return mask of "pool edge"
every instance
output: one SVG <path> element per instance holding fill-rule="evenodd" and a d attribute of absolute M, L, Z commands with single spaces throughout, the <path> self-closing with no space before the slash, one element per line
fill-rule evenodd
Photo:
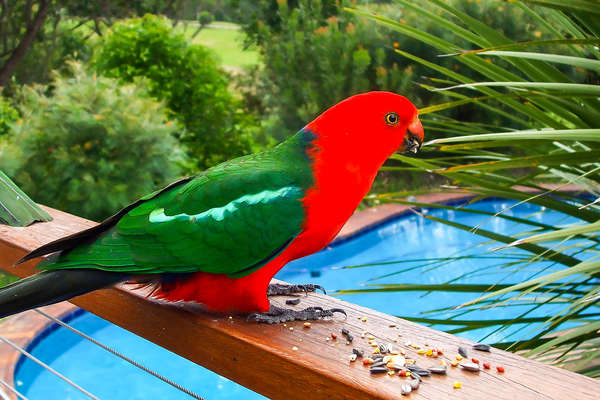
<path fill-rule="evenodd" d="M 40 340 L 56 328 L 58 325 L 35 311 L 31 310 L 7 318 L 0 321 L 0 334 L 10 340 L 17 345 L 25 349 L 29 352 Z M 21 363 L 21 353 L 15 350 L 7 344 L 0 346 L 0 378 L 14 387 L 18 390 L 15 380 L 16 372 Z M 62 319 L 74 313 L 78 312 L 79 308 L 67 302 L 63 302 L 42 308 L 45 312 L 57 318 Z M 15 400 L 19 399 L 14 394 L 3 385 L 0 384 L 0 391 L 5 394 L 7 399 Z"/>

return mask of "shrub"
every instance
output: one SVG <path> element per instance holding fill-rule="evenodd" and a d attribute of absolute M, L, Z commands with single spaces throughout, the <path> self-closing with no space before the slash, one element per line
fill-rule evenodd
<path fill-rule="evenodd" d="M 22 189 L 37 201 L 79 215 L 96 220 L 103 219 L 130 202 L 174 179 L 179 171 L 174 162 L 179 152 L 172 137 L 173 125 L 167 119 L 164 106 L 154 100 L 141 85 L 120 86 L 117 80 L 92 75 L 84 71 L 80 64 L 73 64 L 73 76 L 65 77 L 57 76 L 53 82 L 53 97 L 46 96 L 44 86 L 23 87 L 18 94 L 21 99 L 22 125 L 14 124 L 13 141 L 0 157 L 0 169 L 5 169 Z"/>
<path fill-rule="evenodd" d="M 17 120 L 19 116 L 16 110 L 4 97 L 0 96 L 0 136 L 7 135 L 10 131 L 10 124 Z"/>
<path fill-rule="evenodd" d="M 204 27 L 205 26 L 211 24 L 214 20 L 214 16 L 209 12 L 207 11 L 203 11 L 199 13 L 198 17 L 198 21 L 200 25 Z"/>
<path fill-rule="evenodd" d="M 249 93 L 264 99 L 264 108 L 270 116 L 270 131 L 277 139 L 281 139 L 300 128 L 326 108 L 351 95 L 364 91 L 385 89 L 404 93 L 412 75 L 410 69 L 403 70 L 391 60 L 385 49 L 387 38 L 374 29 L 374 24 L 353 21 L 352 17 L 348 18 L 333 16 L 324 19 L 323 14 L 327 15 L 320 2 L 301 1 L 297 8 L 289 9 L 286 2 L 279 2 L 279 15 L 282 22 L 273 26 L 259 23 L 257 37 L 264 59 L 264 68 L 258 72 L 258 81 Z"/>
<path fill-rule="evenodd" d="M 132 82 L 139 77 L 147 78 L 149 93 L 157 99 L 164 100 L 170 111 L 170 115 L 178 121 L 182 127 L 177 134 L 194 164 L 191 168 L 202 169 L 230 158 L 250 152 L 250 140 L 247 132 L 252 125 L 252 119 L 243 113 L 240 107 L 241 103 L 228 92 L 228 81 L 225 74 L 218 69 L 213 55 L 206 48 L 196 45 L 190 45 L 182 35 L 174 33 L 170 26 L 161 18 L 151 15 L 147 15 L 142 18 L 128 20 L 115 24 L 112 33 L 104 41 L 95 58 L 94 64 L 98 71 L 107 76 L 117 78 L 124 82 Z"/>

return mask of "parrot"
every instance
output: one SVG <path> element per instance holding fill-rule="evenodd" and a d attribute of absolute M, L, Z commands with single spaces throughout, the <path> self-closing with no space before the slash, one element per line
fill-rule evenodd
<path fill-rule="evenodd" d="M 329 108 L 290 138 L 267 150 L 233 159 L 210 168 L 193 177 L 183 178 L 134 202 L 96 226 L 43 245 L 23 257 L 17 264 L 47 255 L 38 265 L 39 272 L 0 289 L 0 318 L 33 308 L 66 300 L 99 289 L 126 282 L 135 282 L 151 288 L 149 296 L 162 301 L 197 303 L 210 312 L 245 314 L 248 319 L 271 324 L 297 320 L 320 320 L 345 311 L 338 308 L 309 307 L 301 311 L 270 305 L 269 296 L 312 292 L 324 289 L 318 285 L 270 284 L 274 275 L 289 262 L 324 249 L 336 236 L 370 189 L 378 171 L 390 155 L 398 151 L 416 153 L 422 145 L 424 134 L 417 108 L 404 96 L 386 91 L 373 91 L 352 96 Z"/>

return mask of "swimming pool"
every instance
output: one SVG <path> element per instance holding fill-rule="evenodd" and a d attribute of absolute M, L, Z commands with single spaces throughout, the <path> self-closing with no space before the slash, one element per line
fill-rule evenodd
<path fill-rule="evenodd" d="M 424 261 L 398 264 L 397 260 L 432 259 L 469 254 L 485 254 L 489 248 L 497 245 L 477 235 L 425 219 L 415 214 L 409 214 L 375 227 L 357 236 L 336 244 L 316 254 L 290 263 L 276 277 L 294 283 L 311 282 L 321 284 L 329 291 L 361 288 L 364 283 L 415 283 L 432 284 L 453 281 L 457 283 L 481 283 L 493 281 L 504 283 L 520 282 L 538 273 L 540 268 L 560 268 L 549 263 L 539 263 L 534 270 L 511 271 L 498 265 L 504 255 L 518 256 L 525 254 L 514 249 L 493 253 L 485 258 L 463 258 L 450 263 L 425 261 L 430 264 L 426 268 L 410 269 Z M 64 328 L 57 328 L 30 345 L 30 351 L 36 356 L 102 399 L 183 399 L 188 397 L 175 389 L 128 364 Z M 68 322 L 75 327 L 208 399 L 262 399 L 263 397 L 99 318 L 88 313 L 81 313 Z M 341 295 L 342 299 L 391 314 L 417 317 L 424 311 L 455 305 L 476 297 L 478 293 L 435 293 L 413 292 L 385 292 Z M 15 373 L 17 388 L 30 399 L 82 399 L 86 397 L 34 363 L 22 357 Z M 430 215 L 474 225 L 481 224 L 482 229 L 505 234 L 512 234 L 525 228 L 520 224 L 486 216 L 442 210 L 428 210 Z M 525 203 L 511 209 L 505 214 L 551 224 L 566 224 L 576 222 L 573 218 Z M 493 319 L 514 318 L 525 310 L 518 306 L 479 311 L 460 318 L 477 318 L 492 312 Z M 494 200 L 476 203 L 469 208 L 496 212 L 513 205 L 510 201 Z M 476 340 L 490 333 L 488 329 L 460 333 L 461 336 Z M 556 305 L 538 308 L 531 316 L 546 316 L 552 314 Z M 496 342 L 502 338 L 499 333 L 486 337 L 485 342 Z M 374 265 L 366 267 L 346 269 L 342 267 L 368 263 Z M 450 316 L 450 312 L 440 312 L 435 318 Z M 447 329 L 453 326 L 438 327 Z"/>

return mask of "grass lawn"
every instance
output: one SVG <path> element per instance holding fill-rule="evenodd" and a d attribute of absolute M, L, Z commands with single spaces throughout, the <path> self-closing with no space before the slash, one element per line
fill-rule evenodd
<path fill-rule="evenodd" d="M 239 69 L 243 67 L 255 65 L 260 62 L 258 51 L 254 49 L 244 50 L 243 46 L 244 36 L 238 25 L 226 22 L 216 22 L 205 28 L 193 39 L 193 43 L 201 44 L 211 49 L 216 53 L 224 67 L 234 69 Z M 187 37 L 191 38 L 197 27 L 196 23 L 189 23 L 185 29 L 182 25 L 180 29 Z"/>

